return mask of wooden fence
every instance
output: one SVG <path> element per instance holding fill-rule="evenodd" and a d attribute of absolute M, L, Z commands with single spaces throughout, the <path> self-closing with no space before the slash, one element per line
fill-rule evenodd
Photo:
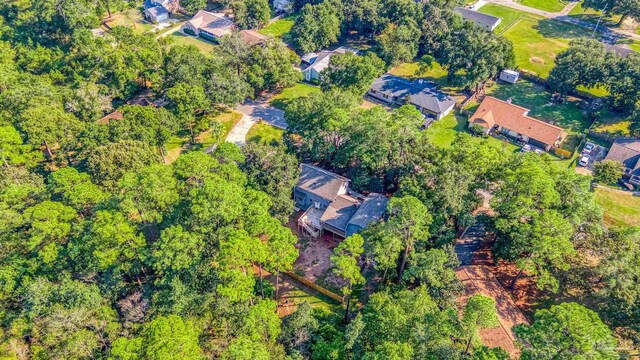
<path fill-rule="evenodd" d="M 344 300 L 343 297 L 322 287 L 307 279 L 294 273 L 290 272 L 286 272 L 285 274 L 295 280 L 313 289 L 326 296 L 331 298 L 336 301 L 342 304 Z"/>

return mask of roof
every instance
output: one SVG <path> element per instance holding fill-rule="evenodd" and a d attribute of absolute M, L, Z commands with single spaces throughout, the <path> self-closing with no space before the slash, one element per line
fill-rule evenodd
<path fill-rule="evenodd" d="M 527 319 L 510 296 L 487 267 L 480 265 L 473 266 L 464 266 L 456 269 L 456 275 L 462 283 L 464 287 L 464 294 L 458 298 L 459 306 L 465 306 L 469 297 L 480 294 L 492 298 L 496 301 L 496 308 L 500 325 L 496 328 L 484 329 L 479 331 L 481 341 L 485 346 L 492 347 L 500 347 L 506 350 L 512 357 L 517 358 L 519 353 L 518 349 L 514 344 L 515 337 L 513 331 L 513 327 L 518 324 L 528 324 Z"/>
<path fill-rule="evenodd" d="M 333 51 L 323 50 L 317 53 L 315 58 L 310 58 L 306 61 L 312 63 L 302 71 L 307 71 L 312 69 L 319 73 L 328 67 L 330 61 L 330 57 L 335 54 Z"/>
<path fill-rule="evenodd" d="M 371 89 L 400 99 L 408 96 L 412 104 L 419 106 L 432 112 L 438 114 L 442 113 L 450 109 L 456 102 L 453 98 L 437 90 L 435 84 L 424 80 L 413 81 L 400 77 L 389 74 L 385 74 L 373 82 Z"/>
<path fill-rule="evenodd" d="M 301 171 L 298 183 L 296 187 L 301 190 L 315 195 L 331 201 L 335 200 L 340 190 L 344 185 L 349 183 L 350 180 L 336 174 L 308 164 L 301 164 Z"/>
<path fill-rule="evenodd" d="M 514 76 L 519 76 L 520 74 L 519 72 L 514 70 L 505 69 L 501 71 L 501 75 L 502 73 Z"/>
<path fill-rule="evenodd" d="M 244 43 L 249 45 L 252 46 L 257 45 L 263 43 L 267 40 L 267 36 L 261 34 L 253 30 L 243 30 L 239 32 L 239 33 Z"/>
<path fill-rule="evenodd" d="M 148 8 L 144 11 L 146 12 L 151 16 L 154 18 L 156 18 L 161 15 L 169 14 L 169 11 L 165 8 L 161 6 L 156 6 Z"/>
<path fill-rule="evenodd" d="M 375 193 L 371 193 L 362 203 L 355 212 L 348 225 L 353 225 L 364 229 L 373 221 L 380 220 L 384 215 L 386 211 L 388 200 L 385 196 Z"/>
<path fill-rule="evenodd" d="M 477 11 L 460 7 L 456 7 L 454 10 L 461 15 L 463 19 L 471 21 L 477 24 L 480 24 L 488 26 L 492 28 L 496 26 L 501 22 L 501 18 L 482 13 Z"/>
<path fill-rule="evenodd" d="M 98 120 L 97 121 L 98 124 L 108 124 L 110 120 L 119 120 L 123 119 L 123 113 L 118 110 L 116 110 L 111 113 L 110 113 L 103 117 Z"/>
<path fill-rule="evenodd" d="M 529 109 L 524 108 L 487 95 L 470 119 L 470 122 L 491 129 L 495 124 L 541 142 L 550 145 L 554 145 L 558 140 L 562 140 L 568 134 L 561 128 L 528 116 Z"/>
<path fill-rule="evenodd" d="M 618 56 L 624 58 L 632 54 L 636 53 L 637 52 L 628 47 L 628 45 L 615 45 L 604 43 L 604 48 L 605 46 L 606 51 L 615 53 Z"/>
<path fill-rule="evenodd" d="M 229 33 L 234 25 L 234 23 L 222 13 L 212 13 L 200 9 L 188 23 L 195 28 L 203 30 L 216 36 L 221 37 Z"/>
<path fill-rule="evenodd" d="M 346 232 L 347 225 L 356 212 L 359 203 L 357 199 L 347 195 L 338 195 L 335 200 L 327 207 L 320 220 L 326 224 L 338 229 Z"/>
<path fill-rule="evenodd" d="M 625 165 L 626 168 L 631 169 L 634 175 L 640 175 L 640 138 L 634 138 L 630 139 L 624 138 L 619 138 L 615 140 L 608 153 L 605 160 L 611 160 L 619 162 Z"/>

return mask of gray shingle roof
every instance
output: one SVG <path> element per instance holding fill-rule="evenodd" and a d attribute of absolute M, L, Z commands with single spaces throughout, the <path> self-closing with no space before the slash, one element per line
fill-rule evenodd
<path fill-rule="evenodd" d="M 386 211 L 388 200 L 385 196 L 375 193 L 370 193 L 359 207 L 349 222 L 349 225 L 357 226 L 364 229 L 374 220 L 380 220 L 384 215 Z"/>
<path fill-rule="evenodd" d="M 608 153 L 605 160 L 611 160 L 619 162 L 625 165 L 629 169 L 631 169 L 634 175 L 640 175 L 640 138 L 628 139 L 620 138 L 615 140 Z"/>
<path fill-rule="evenodd" d="M 492 28 L 496 26 L 501 20 L 501 18 L 482 13 L 472 10 L 460 7 L 456 7 L 454 10 L 461 15 L 463 19 L 471 21 L 477 24 L 481 24 L 486 25 Z"/>
<path fill-rule="evenodd" d="M 165 8 L 161 6 L 154 6 L 156 7 L 151 7 L 145 10 L 151 17 L 156 18 L 161 15 L 168 14 L 169 14 L 169 11 Z"/>
<path fill-rule="evenodd" d="M 347 195 L 338 195 L 335 200 L 328 206 L 321 218 L 321 221 L 342 231 L 346 231 L 347 226 L 350 222 L 350 220 L 356 212 L 356 208 L 358 204 L 358 200 Z"/>
<path fill-rule="evenodd" d="M 373 82 L 371 89 L 399 99 L 409 97 L 411 103 L 426 109 L 434 113 L 440 114 L 451 108 L 456 102 L 453 98 L 437 90 L 435 84 L 427 81 L 412 81 L 389 74 L 385 74 Z"/>
<path fill-rule="evenodd" d="M 297 187 L 302 190 L 319 196 L 330 201 L 335 201 L 341 187 L 345 184 L 349 183 L 349 179 L 336 174 L 308 164 L 301 164 L 301 171 Z"/>
<path fill-rule="evenodd" d="M 636 53 L 637 52 L 625 46 L 617 45 L 613 45 L 605 43 L 604 42 L 604 46 L 606 50 L 607 51 L 615 53 L 618 56 L 624 58 L 634 53 Z"/>

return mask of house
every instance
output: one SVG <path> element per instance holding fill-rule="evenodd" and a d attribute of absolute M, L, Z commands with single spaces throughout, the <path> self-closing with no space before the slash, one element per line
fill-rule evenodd
<path fill-rule="evenodd" d="M 603 44 L 604 46 L 606 51 L 611 52 L 618 56 L 618 57 L 625 58 L 630 55 L 633 54 L 638 53 L 632 49 L 627 46 L 629 45 L 615 45 L 604 43 Z"/>
<path fill-rule="evenodd" d="M 232 32 L 234 25 L 233 21 L 224 14 L 222 13 L 212 13 L 204 10 L 201 10 L 196 13 L 192 19 L 186 22 L 183 26 L 183 32 L 194 36 L 198 36 L 214 42 L 218 39 Z"/>
<path fill-rule="evenodd" d="M 350 191 L 349 186 L 350 180 L 339 175 L 308 164 L 301 164 L 301 171 L 298 183 L 294 189 L 294 199 L 296 206 L 305 211 L 298 220 L 298 226 L 300 233 L 317 239 L 325 231 L 341 237 L 347 237 L 364 229 L 372 222 L 380 220 L 385 215 L 388 199 L 382 195 L 373 193 L 367 196 Z"/>
<path fill-rule="evenodd" d="M 239 33 L 244 43 L 250 46 L 252 46 L 261 45 L 265 43 L 268 38 L 267 37 L 267 36 L 261 34 L 253 30 L 243 30 L 239 32 Z"/>
<path fill-rule="evenodd" d="M 305 54 L 301 59 L 303 64 L 307 66 L 302 70 L 305 81 L 319 80 L 321 72 L 329 66 L 331 56 L 338 54 L 343 54 L 350 52 L 357 55 L 359 53 L 357 50 L 346 47 L 340 47 L 334 50 L 323 50 L 318 53 L 313 53 Z"/>
<path fill-rule="evenodd" d="M 145 0 L 143 4 L 144 6 L 144 16 L 147 20 L 155 23 L 163 21 L 168 19 L 170 15 L 180 10 L 179 0 Z"/>
<path fill-rule="evenodd" d="M 629 179 L 629 182 L 640 187 L 640 138 L 634 138 L 630 139 L 626 138 L 617 138 L 614 142 L 604 160 L 610 160 L 622 163 L 625 167 L 625 173 L 624 177 Z"/>
<path fill-rule="evenodd" d="M 107 124 L 112 120 L 119 120 L 123 119 L 123 114 L 120 110 L 116 110 L 112 112 L 97 120 L 96 123 L 100 124 L 101 125 Z"/>
<path fill-rule="evenodd" d="M 492 133 L 501 134 L 521 142 L 530 144 L 548 151 L 559 146 L 566 137 L 567 133 L 562 128 L 528 116 L 529 109 L 512 104 L 510 101 L 505 101 L 492 97 L 486 96 L 476 111 L 469 120 L 469 127 L 479 126 L 485 129 L 485 133 Z"/>
<path fill-rule="evenodd" d="M 276 11 L 277 13 L 281 13 L 285 12 L 287 13 L 291 11 L 292 9 L 292 5 L 290 0 L 274 0 L 273 3 L 273 7 Z"/>
<path fill-rule="evenodd" d="M 519 72 L 512 70 L 504 69 L 500 74 L 499 79 L 506 82 L 513 84 L 515 84 L 519 78 L 520 74 Z"/>
<path fill-rule="evenodd" d="M 383 76 L 375 80 L 367 94 L 372 97 L 379 100 L 392 105 L 402 105 L 409 103 L 415 106 L 422 114 L 431 116 L 438 120 L 442 119 L 452 111 L 456 103 L 455 99 L 437 90 L 435 84 L 421 79 L 414 81 L 388 74 L 384 74 Z"/>
<path fill-rule="evenodd" d="M 455 7 L 454 11 L 461 15 L 464 20 L 470 21 L 483 28 L 489 31 L 493 31 L 501 22 L 502 20 L 501 18 L 478 12 L 478 11 L 473 10 L 460 7 Z"/>

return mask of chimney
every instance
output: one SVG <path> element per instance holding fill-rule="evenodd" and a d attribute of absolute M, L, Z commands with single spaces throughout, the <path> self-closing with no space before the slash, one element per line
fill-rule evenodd
<path fill-rule="evenodd" d="M 509 104 L 513 103 L 512 102 L 512 98 L 509 98 L 505 101 Z"/>

